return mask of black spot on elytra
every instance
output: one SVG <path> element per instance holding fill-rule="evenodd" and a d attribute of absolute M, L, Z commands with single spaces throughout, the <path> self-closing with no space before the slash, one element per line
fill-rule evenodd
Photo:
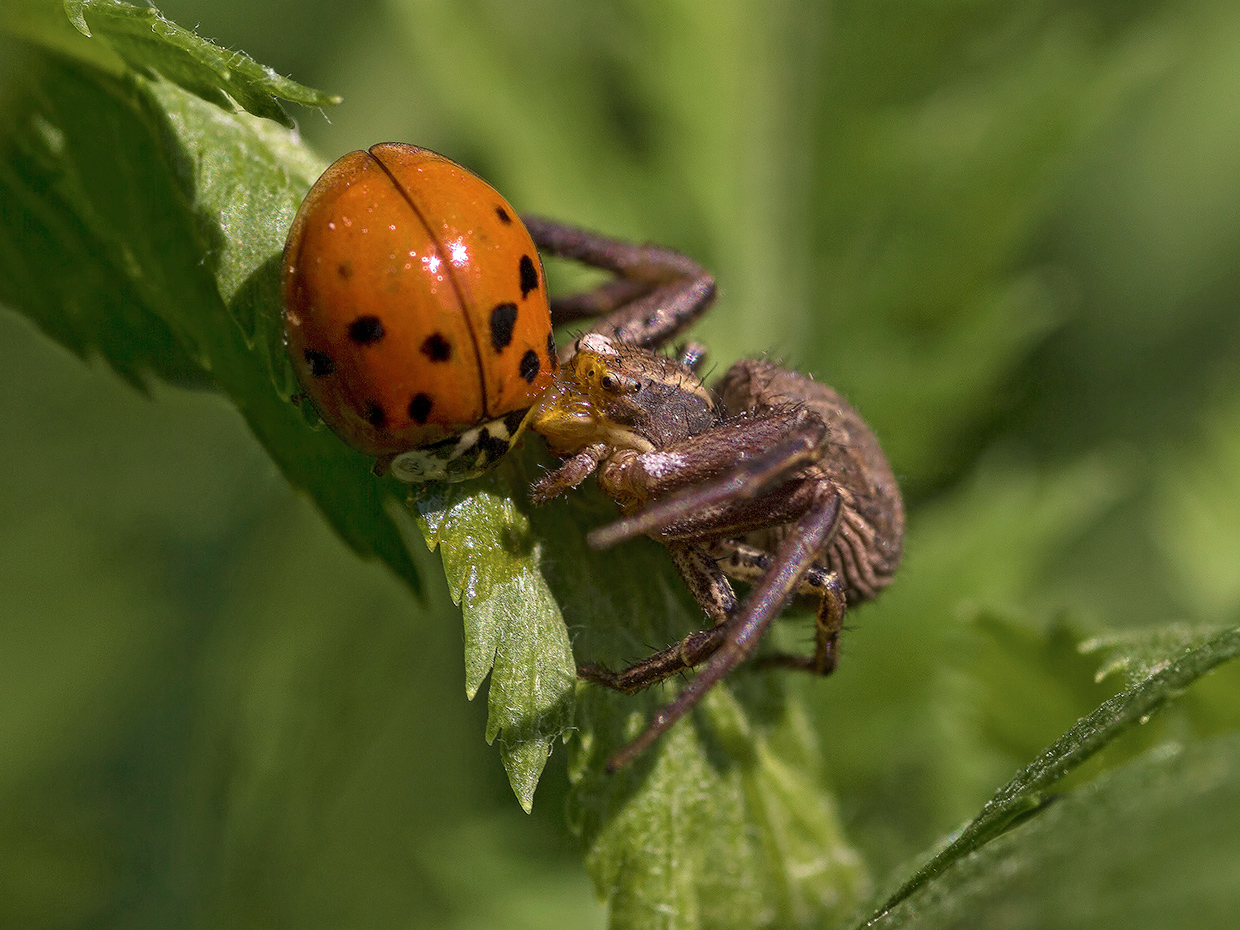
<path fill-rule="evenodd" d="M 497 216 L 503 225 L 511 225 L 512 219 L 503 206 L 495 205 L 495 211 Z"/>
<path fill-rule="evenodd" d="M 541 368 L 541 364 L 537 353 L 532 350 L 527 350 L 520 361 L 519 370 L 521 377 L 531 384 L 537 377 Z"/>
<path fill-rule="evenodd" d="M 385 412 L 378 403 L 371 401 L 366 404 L 363 414 L 366 421 L 373 427 L 377 429 L 382 429 L 386 427 L 387 419 Z"/>
<path fill-rule="evenodd" d="M 451 343 L 440 333 L 436 332 L 425 339 L 421 346 L 421 352 L 433 362 L 445 362 L 451 358 L 452 350 Z"/>
<path fill-rule="evenodd" d="M 486 461 L 490 462 L 495 461 L 505 455 L 510 447 L 508 441 L 498 437 L 492 436 L 488 429 L 482 428 L 477 443 L 485 455 Z"/>
<path fill-rule="evenodd" d="M 527 255 L 522 255 L 519 264 L 519 281 L 523 300 L 527 297 L 530 292 L 537 289 L 539 285 L 539 277 L 534 261 Z"/>
<path fill-rule="evenodd" d="M 308 349 L 304 350 L 304 357 L 312 377 L 319 378 L 327 377 L 335 372 L 335 365 L 332 359 L 324 353 L 315 350 Z"/>
<path fill-rule="evenodd" d="M 492 310 L 490 320 L 490 329 L 491 343 L 495 352 L 500 352 L 511 343 L 518 310 L 516 305 L 512 303 L 504 303 L 498 305 Z"/>
<path fill-rule="evenodd" d="M 337 268 L 337 272 L 340 278 L 347 281 L 353 276 L 354 270 L 352 264 L 346 261 L 339 264 Z"/>
<path fill-rule="evenodd" d="M 412 399 L 410 403 L 408 412 L 411 419 L 416 423 L 420 425 L 424 425 L 428 419 L 433 406 L 433 401 L 431 397 L 424 393 L 418 393 Z"/>
<path fill-rule="evenodd" d="M 553 372 L 558 368 L 558 355 L 553 333 L 549 333 L 547 339 L 547 351 L 549 362 Z"/>
<path fill-rule="evenodd" d="M 351 340 L 355 343 L 361 345 L 369 345 L 382 340 L 385 334 L 385 330 L 381 320 L 377 316 L 369 315 L 357 317 L 349 326 L 348 333 Z"/>

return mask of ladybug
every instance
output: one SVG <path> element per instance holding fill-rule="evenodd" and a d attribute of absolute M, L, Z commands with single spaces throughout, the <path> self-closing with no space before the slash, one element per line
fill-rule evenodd
<path fill-rule="evenodd" d="M 340 157 L 314 184 L 295 217 L 284 249 L 282 288 L 286 348 L 301 385 L 329 427 L 350 446 L 377 459 L 376 469 L 410 482 L 462 480 L 485 472 L 517 442 L 531 408 L 553 383 L 559 366 L 552 323 L 600 315 L 592 330 L 623 342 L 650 347 L 663 345 L 702 313 L 714 299 L 714 281 L 695 262 L 669 249 L 620 241 L 546 220 L 521 217 L 487 182 L 440 154 L 408 144 L 384 143 Z M 539 250 L 612 272 L 616 278 L 586 293 L 551 302 L 548 297 Z"/>
<path fill-rule="evenodd" d="M 532 239 L 508 202 L 485 181 L 441 155 L 410 145 L 388 143 L 342 156 L 316 182 L 295 217 L 284 253 L 284 316 L 287 347 L 299 380 L 330 427 L 358 451 L 390 460 L 399 475 L 421 481 L 483 471 L 507 450 L 530 403 L 552 382 L 557 362 L 541 260 Z M 403 453 L 428 448 L 441 455 L 398 457 Z"/>

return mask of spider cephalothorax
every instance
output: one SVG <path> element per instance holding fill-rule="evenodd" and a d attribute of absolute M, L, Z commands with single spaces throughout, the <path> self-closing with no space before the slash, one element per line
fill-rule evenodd
<path fill-rule="evenodd" d="M 606 546 L 646 533 L 666 545 L 682 577 L 714 625 L 620 672 L 586 664 L 578 670 L 581 677 L 630 694 L 698 664 L 705 667 L 639 738 L 611 759 L 612 768 L 629 762 L 753 651 L 769 623 L 793 599 L 812 599 L 817 609 L 816 646 L 812 656 L 770 655 L 761 661 L 826 674 L 834 669 L 845 606 L 870 598 L 888 584 L 899 562 L 904 523 L 903 507 L 897 483 L 872 431 L 836 392 L 805 375 L 762 359 L 741 360 L 729 369 L 710 392 L 694 374 L 702 353 L 690 348 L 678 360 L 595 334 L 579 339 L 576 352 L 530 414 L 530 424 L 566 462 L 533 486 L 532 497 L 541 503 L 578 484 L 597 469 L 599 485 L 623 507 L 625 518 L 590 535 L 592 544 Z M 752 594 L 741 605 L 729 578 L 753 583 Z"/>
<path fill-rule="evenodd" d="M 685 364 L 655 352 L 622 343 L 594 333 L 579 340 L 574 355 L 531 413 L 530 427 L 543 436 L 552 452 L 571 458 L 545 487 L 557 491 L 578 484 L 606 458 L 617 456 L 621 449 L 644 454 L 688 438 L 718 424 L 720 417 L 717 401 Z M 552 495 L 535 493 L 541 501 Z"/>

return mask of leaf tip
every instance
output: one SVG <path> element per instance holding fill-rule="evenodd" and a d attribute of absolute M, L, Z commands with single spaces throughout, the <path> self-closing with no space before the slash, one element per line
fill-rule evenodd
<path fill-rule="evenodd" d="M 542 738 L 520 741 L 511 743 L 501 740 L 501 757 L 512 789 L 522 809 L 528 814 L 532 813 L 534 794 L 551 751 L 551 738 Z"/>
<path fill-rule="evenodd" d="M 91 31 L 86 21 L 84 11 L 86 3 L 85 0 L 64 0 L 64 8 L 66 15 L 74 27 L 82 34 L 87 37 L 92 37 Z"/>

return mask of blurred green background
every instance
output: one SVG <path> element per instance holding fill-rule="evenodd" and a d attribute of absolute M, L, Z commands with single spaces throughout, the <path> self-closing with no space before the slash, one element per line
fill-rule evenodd
<path fill-rule="evenodd" d="M 1018 765 L 1109 692 L 1082 674 L 1065 682 L 1055 633 L 1236 622 L 1240 599 L 1240 7 L 1225 0 L 1123 3 L 534 2 L 394 0 L 351 4 L 177 0 L 160 5 L 172 20 L 346 101 L 330 112 L 293 114 L 325 159 L 380 140 L 415 141 L 479 170 L 519 208 L 686 250 L 718 273 L 723 297 L 697 332 L 721 367 L 739 355 L 771 351 L 833 383 L 865 413 L 886 445 L 912 506 L 907 566 L 888 596 L 855 616 L 837 679 L 801 688 L 817 710 L 830 783 L 878 880 L 970 815 Z M 496 752 L 482 742 L 485 706 L 464 702 L 460 620 L 428 555 L 422 602 L 376 566 L 360 564 L 283 482 L 231 408 L 215 396 L 158 387 L 146 398 L 97 364 L 82 365 L 13 314 L 0 315 L 2 446 L 0 590 L 10 605 L 0 631 L 0 924 L 7 926 L 591 926 L 604 922 L 563 819 L 563 752 L 554 753 L 530 817 L 515 805 Z"/>

